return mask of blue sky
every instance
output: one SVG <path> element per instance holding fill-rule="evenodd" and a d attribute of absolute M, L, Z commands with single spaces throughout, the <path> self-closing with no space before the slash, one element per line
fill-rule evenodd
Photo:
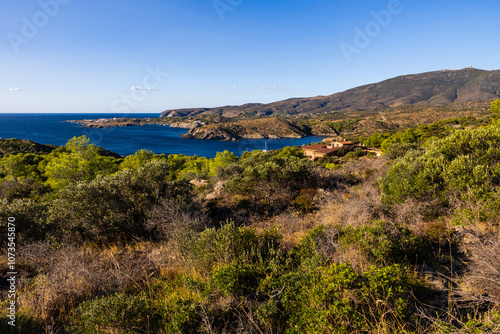
<path fill-rule="evenodd" d="M 445 69 L 457 69 L 471 66 L 487 70 L 500 69 L 500 46 L 498 42 L 500 2 L 496 0 L 473 1 L 387 0 L 339 0 L 335 1 L 305 0 L 145 0 L 141 1 L 113 0 L 48 0 L 34 1 L 4 0 L 0 4 L 0 112 L 160 112 L 166 109 L 190 107 L 207 107 L 254 102 L 265 103 L 289 98 L 332 94 L 360 85 L 379 81 L 399 75 Z"/>

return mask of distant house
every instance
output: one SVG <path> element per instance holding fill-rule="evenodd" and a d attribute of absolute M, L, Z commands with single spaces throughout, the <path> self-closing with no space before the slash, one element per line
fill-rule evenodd
<path fill-rule="evenodd" d="M 340 148 L 338 147 L 328 147 L 327 145 L 319 144 L 315 144 L 311 145 L 306 145 L 301 147 L 303 151 L 305 156 L 312 160 L 314 160 L 327 156 L 337 156 Z"/>
<path fill-rule="evenodd" d="M 315 160 L 327 156 L 339 156 L 343 150 L 341 151 L 342 148 L 350 150 L 356 148 L 361 149 L 367 153 L 373 153 L 377 156 L 379 156 L 383 153 L 378 149 L 374 148 L 368 148 L 354 143 L 349 141 L 337 141 L 327 145 L 323 144 L 319 144 L 305 145 L 301 147 L 305 156 L 311 160 Z"/>
<path fill-rule="evenodd" d="M 340 141 L 342 142 L 334 141 L 336 142 L 332 142 L 331 145 L 333 147 L 351 147 L 355 145 L 353 142 L 349 141 Z"/>

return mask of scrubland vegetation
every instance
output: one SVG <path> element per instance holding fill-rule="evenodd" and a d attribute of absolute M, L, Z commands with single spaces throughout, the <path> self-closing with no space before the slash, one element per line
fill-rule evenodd
<path fill-rule="evenodd" d="M 500 122 L 492 118 L 489 125 L 473 128 L 453 127 L 416 129 L 385 137 L 380 143 L 386 154 L 377 158 L 352 154 L 334 161 L 312 162 L 305 158 L 298 147 L 268 152 L 245 152 L 241 158 L 227 151 L 212 159 L 179 155 L 164 156 L 143 150 L 123 159 L 105 156 L 84 137 L 71 139 L 67 145 L 49 152 L 5 154 L 0 160 L 0 220 L 16 217 L 18 236 L 18 333 L 500 333 Z M 0 315 L 0 332 L 8 334 L 7 317 Z M 0 307 L 6 309 L 7 296 L 4 290 Z M 446 121 L 441 124 L 462 124 L 468 120 Z M 7 263 L 4 256 L 0 266 L 7 273 Z"/>

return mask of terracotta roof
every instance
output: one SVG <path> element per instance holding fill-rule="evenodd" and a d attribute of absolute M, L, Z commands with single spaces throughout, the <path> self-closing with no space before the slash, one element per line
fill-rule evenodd
<path fill-rule="evenodd" d="M 324 147 L 326 148 L 321 148 L 316 150 L 316 152 L 320 153 L 324 153 L 326 154 L 338 151 L 339 149 L 338 147 L 334 148 L 328 148 Z"/>
<path fill-rule="evenodd" d="M 343 141 L 339 143 L 346 145 L 353 144 L 355 144 L 353 142 L 349 141 Z"/>

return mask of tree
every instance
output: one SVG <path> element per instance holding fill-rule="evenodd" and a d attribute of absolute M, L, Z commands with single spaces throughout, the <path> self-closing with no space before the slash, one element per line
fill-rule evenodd
<path fill-rule="evenodd" d="M 209 160 L 209 165 L 210 175 L 215 176 L 220 174 L 224 169 L 224 168 L 233 163 L 235 163 L 239 160 L 237 156 L 233 153 L 226 150 L 223 152 L 217 152 L 216 157 L 212 159 Z"/>
<path fill-rule="evenodd" d="M 5 155 L 0 161 L 0 174 L 3 174 L 7 178 L 15 181 L 19 178 L 31 178 L 37 180 L 41 180 L 41 173 L 38 168 L 38 164 L 43 160 L 43 157 L 35 154 L 30 153 L 24 154 L 25 153 L 21 153 L 14 155 Z"/>
<path fill-rule="evenodd" d="M 46 183 L 56 188 L 62 188 L 69 183 L 93 179 L 96 175 L 103 174 L 110 174 L 117 171 L 117 166 L 114 161 L 114 158 L 101 156 L 97 147 L 90 143 L 90 140 L 85 136 L 71 138 L 66 145 L 61 150 L 57 150 L 48 155 L 46 164 L 44 165 L 45 175 L 48 179 Z"/>
<path fill-rule="evenodd" d="M 131 169 L 136 169 L 145 165 L 149 162 L 156 160 L 164 159 L 166 157 L 163 155 L 155 155 L 152 151 L 141 149 L 134 154 L 127 156 L 119 166 L 120 170 Z"/>
<path fill-rule="evenodd" d="M 500 99 L 497 99 L 491 103 L 491 111 L 496 114 L 500 116 Z"/>

